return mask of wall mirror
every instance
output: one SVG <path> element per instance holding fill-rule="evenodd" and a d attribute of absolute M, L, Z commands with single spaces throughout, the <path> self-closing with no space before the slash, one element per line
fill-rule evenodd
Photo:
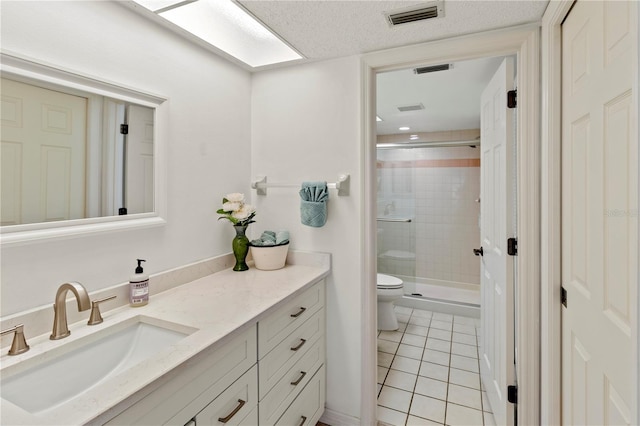
<path fill-rule="evenodd" d="M 0 238 L 3 244 L 34 241 L 134 226 L 154 226 L 164 223 L 164 172 L 163 161 L 166 142 L 162 140 L 162 129 L 165 125 L 166 99 L 3 52 L 0 56 L 1 99 Z"/>

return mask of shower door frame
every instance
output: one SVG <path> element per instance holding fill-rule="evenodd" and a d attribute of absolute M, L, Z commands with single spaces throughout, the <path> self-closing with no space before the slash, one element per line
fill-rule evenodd
<path fill-rule="evenodd" d="M 385 71 L 486 57 L 516 55 L 518 98 L 517 165 L 517 234 L 519 241 L 516 282 L 519 289 L 516 303 L 516 348 L 518 355 L 516 368 L 518 384 L 518 424 L 539 424 L 540 414 L 540 242 L 540 171 L 540 111 L 539 74 L 540 25 L 536 23 L 506 29 L 473 34 L 363 55 L 361 64 L 363 135 L 362 149 L 364 190 L 363 195 L 364 216 L 362 223 L 363 246 L 362 299 L 362 317 L 361 424 L 376 424 L 376 358 L 377 354 L 376 331 L 376 290 L 370 284 L 376 277 L 376 119 L 376 74 Z"/>

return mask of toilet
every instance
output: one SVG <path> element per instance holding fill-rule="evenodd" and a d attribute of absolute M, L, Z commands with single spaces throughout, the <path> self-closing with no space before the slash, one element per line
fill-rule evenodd
<path fill-rule="evenodd" d="M 377 326 L 378 330 L 398 330 L 398 323 L 393 303 L 404 295 L 404 288 L 403 281 L 396 277 L 378 273 L 377 276 L 377 298 L 378 302 L 377 307 Z"/>

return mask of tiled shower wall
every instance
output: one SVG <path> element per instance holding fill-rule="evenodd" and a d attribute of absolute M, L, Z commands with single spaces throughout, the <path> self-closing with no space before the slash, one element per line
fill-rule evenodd
<path fill-rule="evenodd" d="M 480 233 L 479 224 L 480 204 L 476 201 L 480 196 L 480 149 L 468 147 L 447 147 L 443 148 L 430 148 L 378 150 L 378 217 L 412 218 L 411 223 L 378 221 L 378 234 L 379 272 L 410 276 L 415 273 L 416 281 L 421 282 L 471 288 L 480 284 L 480 259 L 473 255 L 472 249 L 480 246 Z M 387 255 L 398 254 L 415 253 L 415 260 L 400 261 Z"/>

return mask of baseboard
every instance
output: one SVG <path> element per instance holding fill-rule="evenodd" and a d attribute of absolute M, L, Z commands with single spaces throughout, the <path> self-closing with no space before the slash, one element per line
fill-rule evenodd
<path fill-rule="evenodd" d="M 330 426 L 350 426 L 359 425 L 360 421 L 358 418 L 354 417 L 326 408 L 320 419 L 320 422 Z"/>

